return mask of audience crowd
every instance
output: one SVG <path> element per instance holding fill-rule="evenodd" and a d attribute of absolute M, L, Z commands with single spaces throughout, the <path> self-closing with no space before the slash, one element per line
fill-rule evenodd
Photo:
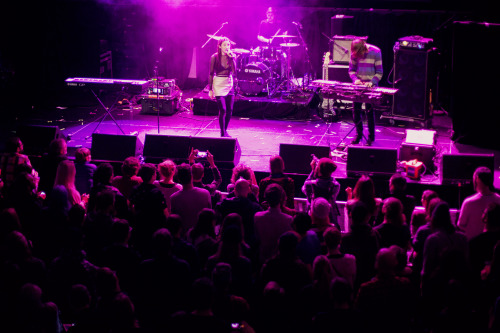
<path fill-rule="evenodd" d="M 480 166 L 473 175 L 475 194 L 465 199 L 456 224 L 451 217 L 449 204 L 429 189 L 418 199 L 406 190 L 406 177 L 396 173 L 388 182 L 389 196 L 381 199 L 371 177 L 361 175 L 353 189 L 342 187 L 334 176 L 336 165 L 329 157 L 311 161 L 311 173 L 302 185 L 285 175 L 285 166 L 280 156 L 271 156 L 269 174 L 258 183 L 252 169 L 243 164 L 235 166 L 227 188 L 221 188 L 222 178 L 210 151 L 202 163 L 194 149 L 187 157 L 188 163 L 177 164 L 168 159 L 159 164 L 142 163 L 135 157 L 126 158 L 117 176 L 111 163 L 93 163 L 88 148 L 78 148 L 73 158 L 68 155 L 64 139 L 53 140 L 46 154 L 35 163 L 23 151 L 21 139 L 14 137 L 7 141 L 0 163 L 0 320 L 3 332 L 99 332 L 112 333 L 145 332 L 402 332 L 500 332 L 500 196 L 495 192 L 492 170 Z M 307 210 L 301 211 L 294 206 L 293 194 L 299 185 L 308 201 Z M 344 210 L 338 207 L 337 197 L 342 189 L 348 197 Z M 345 214 L 345 226 L 338 223 Z"/>

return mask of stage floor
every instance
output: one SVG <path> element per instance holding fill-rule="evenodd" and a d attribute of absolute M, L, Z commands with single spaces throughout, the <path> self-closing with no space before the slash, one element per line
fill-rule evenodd
<path fill-rule="evenodd" d="M 68 140 L 69 155 L 78 147 L 92 148 L 92 133 L 137 135 L 142 143 L 146 134 L 152 134 L 219 138 L 219 128 L 217 115 L 209 112 L 202 114 L 193 111 L 194 99 L 199 99 L 213 109 L 215 102 L 205 100 L 205 92 L 199 90 L 183 91 L 179 111 L 172 115 L 160 115 L 142 114 L 140 105 L 124 105 L 111 111 L 114 121 L 94 99 L 86 99 L 85 103 L 70 103 L 39 109 L 35 109 L 8 123 L 4 122 L 3 127 L 9 127 L 4 133 L 15 131 L 15 127 L 21 124 L 58 126 Z M 327 122 L 308 110 L 306 97 L 291 102 L 297 111 L 295 114 L 286 112 L 275 106 L 276 114 L 272 113 L 274 103 L 280 104 L 279 100 L 267 101 L 266 117 L 262 117 L 236 110 L 229 126 L 228 132 L 231 137 L 237 139 L 241 151 L 239 162 L 247 164 L 256 172 L 267 173 L 269 157 L 279 153 L 280 143 L 316 146 L 330 146 L 333 153 L 333 158 L 338 166 L 335 176 L 341 178 L 346 177 L 346 146 L 353 140 L 355 133 L 351 112 L 347 109 L 339 113 L 337 121 Z M 436 131 L 436 153 L 435 162 L 439 163 L 441 154 L 495 154 L 495 174 L 498 167 L 499 151 L 456 143 L 450 140 L 451 132 L 451 119 L 445 112 L 432 116 L 432 124 L 426 129 Z M 399 148 L 404 141 L 407 129 L 423 129 L 418 122 L 398 121 L 391 123 L 388 119 L 380 118 L 381 114 L 377 111 L 376 124 L 376 140 L 371 147 L 388 148 Z M 440 180 L 438 163 L 435 170 L 424 174 L 419 182 L 425 184 L 439 184 Z M 495 184 L 498 189 L 499 178 L 496 174 Z M 261 104 L 265 102 L 265 98 L 258 100 Z M 244 102 L 248 104 L 248 98 L 243 98 Z"/>

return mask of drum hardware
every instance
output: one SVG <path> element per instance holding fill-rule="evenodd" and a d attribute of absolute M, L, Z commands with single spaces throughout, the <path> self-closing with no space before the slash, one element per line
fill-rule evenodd
<path fill-rule="evenodd" d="M 228 38 L 223 36 L 219 36 L 208 34 L 207 35 L 210 39 L 214 39 L 214 40 L 218 41 L 223 38 Z M 236 43 L 229 39 L 228 39 L 231 45 L 235 45 Z"/>

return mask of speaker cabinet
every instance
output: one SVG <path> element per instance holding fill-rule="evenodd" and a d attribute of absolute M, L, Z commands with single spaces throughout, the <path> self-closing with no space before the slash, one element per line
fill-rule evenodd
<path fill-rule="evenodd" d="M 345 35 L 351 35 L 353 32 L 353 24 L 354 26 L 353 16 L 339 14 L 331 17 L 331 36 L 335 36 L 336 35 L 340 36 Z"/>
<path fill-rule="evenodd" d="M 323 70 L 323 74 L 322 79 L 325 80 L 331 80 L 341 82 L 347 82 L 351 83 L 352 82 L 349 76 L 348 71 L 349 66 L 348 65 L 338 64 L 331 64 L 329 65 L 324 67 Z"/>
<path fill-rule="evenodd" d="M 148 114 L 157 115 L 158 113 L 161 115 L 173 115 L 178 111 L 179 107 L 179 99 L 160 95 L 158 99 L 154 98 L 145 98 L 141 99 L 141 114 Z"/>
<path fill-rule="evenodd" d="M 234 138 L 222 138 L 200 137 L 191 137 L 191 145 L 194 149 L 198 149 L 200 151 L 209 151 L 214 156 L 214 160 L 225 167 L 233 167 L 239 163 L 239 159 L 241 151 L 238 144 L 237 140 Z"/>
<path fill-rule="evenodd" d="M 392 115 L 405 118 L 412 120 L 427 121 L 432 115 L 432 95 L 435 91 L 436 82 L 435 73 L 435 52 L 433 49 L 427 50 L 396 48 L 394 59 L 393 86 L 400 90 L 393 96 Z"/>
<path fill-rule="evenodd" d="M 473 175 L 476 169 L 481 166 L 488 167 L 494 173 L 494 154 L 443 154 L 441 162 L 441 170 L 442 184 L 450 185 L 451 184 L 471 184 Z"/>
<path fill-rule="evenodd" d="M 190 137 L 183 136 L 179 136 L 150 134 L 146 134 L 145 137 L 143 155 L 146 161 L 152 163 L 159 163 L 165 159 L 180 160 L 187 160 L 190 152 Z"/>
<path fill-rule="evenodd" d="M 397 171 L 398 154 L 398 150 L 395 148 L 357 147 L 349 146 L 347 152 L 346 172 L 348 177 L 359 177 L 362 175 L 367 175 L 371 177 L 389 178 Z"/>
<path fill-rule="evenodd" d="M 236 138 L 220 138 L 200 137 L 178 136 L 164 135 L 146 134 L 144 145 L 144 156 L 147 162 L 158 163 L 167 158 L 178 162 L 187 160 L 192 149 L 197 149 L 200 151 L 209 151 L 214 157 L 215 162 L 218 164 L 219 168 L 233 168 L 239 161 L 239 154 L 240 150 Z"/>
<path fill-rule="evenodd" d="M 314 154 L 317 158 L 330 157 L 330 146 L 314 146 L 294 144 L 287 144 L 281 143 L 279 149 L 279 154 L 282 158 L 284 162 L 285 166 L 285 173 L 302 174 L 310 174 L 311 170 L 310 164 L 312 159 L 312 154 Z"/>
<path fill-rule="evenodd" d="M 99 161 L 113 161 L 118 162 L 123 161 L 128 157 L 133 156 L 137 157 L 142 155 L 143 145 L 136 135 L 118 135 L 94 133 L 93 132 L 92 137 L 91 154 L 92 160 Z"/>
<path fill-rule="evenodd" d="M 24 153 L 28 155 L 41 155 L 47 152 L 51 141 L 55 139 L 64 138 L 64 136 L 61 132 L 58 126 L 50 126 L 28 125 L 22 125 L 18 127 L 16 134 L 21 140 L 23 144 L 24 149 Z"/>

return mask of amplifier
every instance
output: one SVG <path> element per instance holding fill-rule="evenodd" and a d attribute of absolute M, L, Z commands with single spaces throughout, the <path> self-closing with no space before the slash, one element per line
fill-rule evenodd
<path fill-rule="evenodd" d="M 351 80 L 349 76 L 348 71 L 349 66 L 348 65 L 340 64 L 330 64 L 323 67 L 322 79 L 325 80 L 335 81 L 342 82 L 351 82 Z"/>
<path fill-rule="evenodd" d="M 179 98 L 163 95 L 140 95 L 141 110 L 141 114 L 152 114 L 169 115 L 173 115 L 178 111 L 179 107 Z"/>
<path fill-rule="evenodd" d="M 431 38 L 425 38 L 421 36 L 409 36 L 405 37 L 399 38 L 397 42 L 396 41 L 395 49 L 400 48 L 413 49 L 422 50 L 426 50 L 430 49 L 433 43 L 433 39 Z"/>
<path fill-rule="evenodd" d="M 153 79 L 148 81 L 147 90 L 147 94 L 154 95 L 152 94 L 157 95 L 157 94 L 162 95 L 173 96 L 175 89 L 176 85 L 175 83 L 175 79 L 164 79 L 158 78 L 160 79 Z"/>
<path fill-rule="evenodd" d="M 350 60 L 351 52 L 351 45 L 353 40 L 358 39 L 362 39 L 366 41 L 368 37 L 361 37 L 350 35 L 345 36 L 341 36 L 335 35 L 333 38 L 332 47 L 332 51 L 331 51 L 333 63 L 339 63 L 348 64 Z"/>

